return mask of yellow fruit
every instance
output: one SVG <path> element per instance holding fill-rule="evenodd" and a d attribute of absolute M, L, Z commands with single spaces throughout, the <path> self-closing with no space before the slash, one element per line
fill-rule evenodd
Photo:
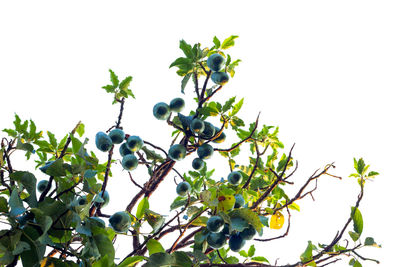
<path fill-rule="evenodd" d="M 281 229 L 283 227 L 284 221 L 284 217 L 282 213 L 278 212 L 276 214 L 272 215 L 270 222 L 270 228 L 275 229 Z"/>

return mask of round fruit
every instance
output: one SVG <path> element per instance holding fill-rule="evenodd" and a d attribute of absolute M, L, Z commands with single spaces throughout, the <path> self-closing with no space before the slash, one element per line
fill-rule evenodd
<path fill-rule="evenodd" d="M 225 223 L 223 230 L 220 232 L 227 236 L 229 236 L 230 232 L 230 229 L 229 224 Z"/>
<path fill-rule="evenodd" d="M 138 159 L 132 154 L 128 154 L 130 155 L 125 155 L 122 160 L 122 165 L 124 169 L 130 171 L 136 169 L 136 168 L 138 165 Z"/>
<path fill-rule="evenodd" d="M 212 146 L 208 144 L 203 144 L 198 148 L 197 153 L 200 159 L 209 159 L 213 154 L 214 150 Z"/>
<path fill-rule="evenodd" d="M 192 162 L 192 166 L 195 170 L 199 170 L 203 168 L 205 164 L 205 163 L 202 159 L 198 158 L 195 158 Z"/>
<path fill-rule="evenodd" d="M 224 142 L 226 138 L 226 135 L 223 131 L 217 138 L 212 141 L 212 142 L 216 143 L 220 143 Z M 220 129 L 216 127 L 215 128 L 215 133 L 219 132 Z"/>
<path fill-rule="evenodd" d="M 175 99 L 171 100 L 169 107 L 171 111 L 178 112 L 182 111 L 184 109 L 185 105 L 185 101 L 181 98 L 173 98 Z"/>
<path fill-rule="evenodd" d="M 114 230 L 114 231 L 123 233 L 127 231 L 131 225 L 131 219 L 129 215 L 125 212 L 123 211 L 119 211 L 121 212 L 117 212 L 112 215 L 109 220 L 110 224 Z"/>
<path fill-rule="evenodd" d="M 204 129 L 200 135 L 200 137 L 205 139 L 209 139 L 213 137 L 215 133 L 215 127 L 210 123 L 205 121 L 204 124 Z"/>
<path fill-rule="evenodd" d="M 109 151 L 111 149 L 112 145 L 113 144 L 111 139 L 108 135 L 103 132 L 98 132 L 95 137 L 95 143 L 97 148 L 102 151 L 105 152 Z"/>
<path fill-rule="evenodd" d="M 103 195 L 102 192 L 99 193 L 95 196 L 94 201 L 95 206 L 100 207 L 98 206 L 104 207 L 109 203 L 110 197 L 108 192 L 107 190 L 103 192 L 105 193 Z M 101 198 L 104 201 L 102 202 L 101 203 Z"/>
<path fill-rule="evenodd" d="M 122 143 L 125 138 L 125 134 L 123 130 L 117 128 L 112 130 L 111 130 L 108 135 L 111 139 L 113 144 L 118 144 Z"/>
<path fill-rule="evenodd" d="M 226 242 L 226 235 L 221 232 L 217 233 L 210 233 L 207 237 L 207 242 L 210 247 L 216 249 L 218 249 L 224 246 Z"/>
<path fill-rule="evenodd" d="M 248 226 L 250 227 L 245 228 L 241 233 L 240 231 L 240 236 L 245 240 L 252 240 L 254 237 L 256 233 L 256 232 L 255 228 L 251 225 Z"/>
<path fill-rule="evenodd" d="M 215 83 L 219 85 L 223 85 L 227 83 L 229 81 L 229 77 L 227 73 L 223 72 L 214 72 L 211 76 L 211 80 Z"/>
<path fill-rule="evenodd" d="M 135 152 L 141 149 L 142 148 L 144 143 L 142 139 L 138 136 L 130 136 L 127 140 L 126 144 L 129 149 L 134 152 Z"/>
<path fill-rule="evenodd" d="M 89 219 L 97 226 L 104 228 L 106 227 L 104 226 L 106 226 L 104 221 L 98 217 L 90 217 Z"/>
<path fill-rule="evenodd" d="M 128 148 L 127 143 L 122 143 L 124 144 L 120 145 L 119 151 L 121 156 L 123 157 L 130 154 L 133 154 L 133 152 Z"/>
<path fill-rule="evenodd" d="M 188 182 L 184 181 L 184 182 L 179 183 L 176 188 L 176 191 L 178 195 L 183 196 L 187 194 L 189 191 L 190 193 L 191 188 L 190 184 Z"/>
<path fill-rule="evenodd" d="M 217 215 L 216 216 L 212 216 L 208 219 L 207 224 L 207 228 L 210 232 L 214 233 L 217 233 L 221 231 L 224 227 L 225 223 L 222 217 L 221 217 Z"/>
<path fill-rule="evenodd" d="M 153 115 L 159 120 L 167 120 L 170 115 L 171 112 L 169 107 L 166 103 L 162 102 L 158 103 L 153 107 Z"/>
<path fill-rule="evenodd" d="M 217 53 L 210 55 L 209 58 L 207 60 L 207 66 L 213 71 L 219 71 L 221 70 L 223 65 L 225 62 L 225 58 L 221 55 Z"/>
<path fill-rule="evenodd" d="M 172 159 L 176 161 L 179 161 L 185 158 L 186 154 L 186 150 L 185 146 L 184 146 L 180 144 L 176 144 L 172 146 L 171 146 L 168 152 L 168 156 Z"/>
<path fill-rule="evenodd" d="M 230 236 L 229 243 L 229 247 L 232 251 L 237 252 L 241 250 L 245 244 L 246 242 L 246 240 L 245 240 L 241 237 L 239 233 L 235 233 Z"/>
<path fill-rule="evenodd" d="M 236 185 L 240 184 L 240 183 L 242 179 L 242 175 L 241 173 L 237 171 L 235 171 L 231 172 L 228 176 L 228 182 L 229 182 L 234 185 Z"/>
<path fill-rule="evenodd" d="M 48 184 L 48 180 L 41 180 L 37 185 L 37 190 L 41 193 L 45 190 Z"/>
<path fill-rule="evenodd" d="M 81 206 L 85 205 L 89 202 L 87 202 L 87 197 L 85 196 L 80 196 L 77 201 L 78 205 Z"/>
<path fill-rule="evenodd" d="M 53 162 L 54 164 L 54 161 L 49 161 L 47 162 L 46 162 L 44 166 L 40 167 L 39 170 L 40 170 L 44 173 L 46 173 L 47 169 L 52 165 Z"/>
<path fill-rule="evenodd" d="M 190 128 L 193 133 L 198 133 L 198 134 L 203 132 L 205 127 L 205 125 L 203 121 L 201 119 L 195 118 L 195 120 L 194 118 L 190 124 Z"/>
<path fill-rule="evenodd" d="M 242 207 L 245 203 L 245 201 L 242 195 L 241 194 L 237 194 L 236 196 L 235 194 L 235 203 L 234 208 L 238 208 Z"/>

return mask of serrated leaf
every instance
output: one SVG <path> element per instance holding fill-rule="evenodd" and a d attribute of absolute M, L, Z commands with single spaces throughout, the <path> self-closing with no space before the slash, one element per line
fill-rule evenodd
<path fill-rule="evenodd" d="M 234 105 L 232 110 L 229 114 L 229 116 L 232 116 L 237 114 L 241 108 L 243 104 L 244 98 L 241 99 L 241 100 Z"/>
<path fill-rule="evenodd" d="M 213 41 L 215 49 L 219 49 L 221 45 L 220 40 L 215 36 L 214 35 Z"/>
<path fill-rule="evenodd" d="M 169 68 L 176 66 L 185 65 L 192 65 L 193 62 L 192 59 L 183 57 L 178 57 L 180 58 L 177 58 L 174 62 L 170 64 Z"/>
<path fill-rule="evenodd" d="M 191 45 L 187 44 L 185 40 L 182 39 L 180 42 L 180 46 L 179 46 L 182 51 L 183 51 L 187 58 L 193 59 L 192 49 Z"/>
<path fill-rule="evenodd" d="M 132 76 L 129 76 L 127 77 L 122 81 L 121 82 L 119 85 L 119 89 L 122 91 L 127 91 L 130 84 L 132 80 Z"/>
<path fill-rule="evenodd" d="M 119 83 L 118 76 L 110 69 L 109 68 L 110 76 L 110 81 L 111 81 L 113 86 L 115 87 L 113 88 L 117 88 Z"/>
<path fill-rule="evenodd" d="M 226 112 L 227 111 L 231 108 L 232 108 L 232 105 L 235 101 L 236 97 L 234 97 L 236 96 L 232 97 L 228 100 L 225 103 L 222 108 L 222 112 Z"/>
<path fill-rule="evenodd" d="M 227 49 L 233 46 L 234 46 L 235 43 L 234 40 L 239 37 L 237 36 L 233 35 L 229 37 L 224 40 L 221 46 L 221 49 Z"/>

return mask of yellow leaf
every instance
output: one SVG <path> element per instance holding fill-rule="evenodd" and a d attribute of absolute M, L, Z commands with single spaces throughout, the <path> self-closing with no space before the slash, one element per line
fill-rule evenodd
<path fill-rule="evenodd" d="M 277 213 L 271 216 L 270 224 L 270 228 L 273 229 L 281 229 L 283 227 L 284 221 L 284 217 L 282 213 L 278 212 Z"/>
<path fill-rule="evenodd" d="M 236 201 L 235 197 L 232 195 L 220 195 L 218 198 L 218 211 L 225 211 L 225 212 L 230 210 L 233 209 L 234 205 Z"/>

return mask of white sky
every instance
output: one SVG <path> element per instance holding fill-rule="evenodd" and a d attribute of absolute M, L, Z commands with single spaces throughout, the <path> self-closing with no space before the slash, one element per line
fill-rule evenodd
<path fill-rule="evenodd" d="M 0 7 L 0 128 L 11 127 L 15 111 L 24 119 L 32 118 L 40 129 L 53 131 L 59 139 L 74 127 L 79 120 L 85 123 L 91 146 L 94 150 L 94 136 L 97 131 L 104 131 L 114 124 L 119 107 L 110 105 L 111 99 L 100 87 L 109 82 L 108 68 L 112 68 L 120 77 L 133 76 L 132 88 L 137 100 L 128 102 L 122 122 L 126 132 L 137 135 L 167 149 L 169 145 L 171 129 L 152 117 L 152 106 L 159 101 L 169 102 L 174 97 L 183 96 L 189 107 L 193 96 L 189 86 L 185 95 L 180 94 L 180 79 L 168 65 L 182 53 L 177 46 L 181 38 L 190 43 L 200 42 L 204 46 L 211 46 L 214 34 L 222 40 L 232 34 L 240 36 L 230 54 L 243 61 L 237 69 L 237 74 L 217 96 L 215 100 L 223 101 L 232 96 L 245 97 L 245 102 L 239 115 L 248 123 L 252 122 L 261 110 L 261 124 L 280 126 L 280 138 L 285 144 L 286 153 L 295 142 L 293 157 L 299 161 L 299 170 L 293 179 L 298 187 L 317 169 L 335 161 L 337 167 L 332 173 L 343 177 L 342 182 L 326 175 L 320 180 L 319 189 L 314 195 L 316 202 L 308 198 L 298 202 L 302 212 L 292 212 L 292 222 L 289 237 L 257 246 L 256 254 L 266 256 L 273 264 L 278 257 L 278 264 L 292 263 L 298 260 L 308 241 L 328 243 L 345 222 L 358 193 L 357 182 L 347 177 L 352 171 L 353 157 L 363 157 L 372 169 L 381 173 L 375 182 L 366 184 L 365 195 L 360 207 L 364 220 L 363 240 L 368 236 L 373 236 L 383 249 L 367 248 L 360 251 L 362 255 L 380 260 L 382 266 L 395 266 L 399 234 L 397 216 L 399 176 L 397 171 L 400 129 L 398 125 L 400 110 L 398 104 L 400 48 L 400 4 L 396 1 L 275 1 L 209 1 L 33 1 L 1 1 Z M 111 204 L 103 211 L 109 213 L 124 209 L 135 189 L 119 165 L 114 166 L 114 176 L 110 181 Z M 172 175 L 160 193 L 151 198 L 151 208 L 159 211 L 168 206 L 175 195 Z M 208 165 L 219 169 L 217 173 L 227 173 L 227 165 L 218 155 Z M 131 241 L 118 243 L 118 256 L 131 249 Z M 144 172 L 138 172 L 134 178 L 142 184 L 145 180 Z M 264 236 L 275 236 L 281 232 L 270 230 Z M 348 266 L 348 258 L 333 266 Z M 183 173 L 185 164 L 179 162 L 176 166 Z M 376 266 L 371 262 L 364 262 L 362 266 Z M 104 161 L 107 155 L 99 153 Z"/>

